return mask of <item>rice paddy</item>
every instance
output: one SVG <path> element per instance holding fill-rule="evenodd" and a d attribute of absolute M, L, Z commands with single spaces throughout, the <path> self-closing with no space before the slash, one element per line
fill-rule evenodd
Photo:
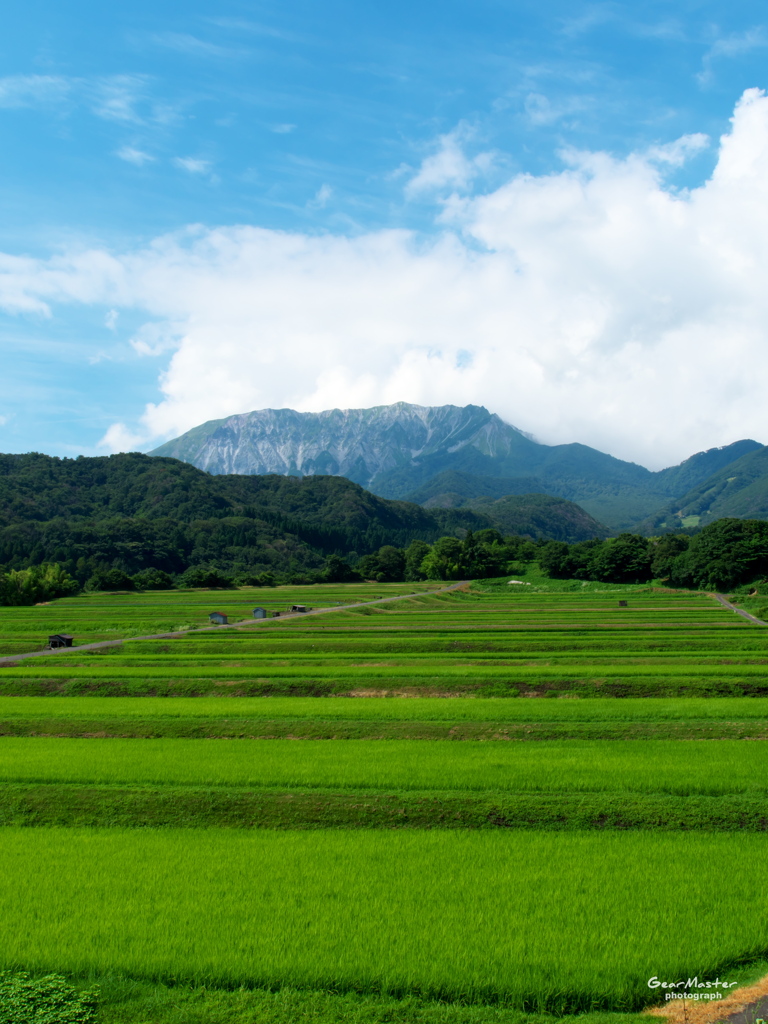
<path fill-rule="evenodd" d="M 682 796 L 750 793 L 768 795 L 768 744 L 726 741 L 706 745 L 695 741 L 544 741 L 533 744 L 433 741 L 425 745 L 408 741 L 305 741 L 276 740 L 268 743 L 233 743 L 183 739 L 160 740 L 7 738 L 0 745 L 0 782 L 117 785 L 229 786 L 259 788 L 417 791 L 570 792 L 613 792 L 668 793 Z"/>
<path fill-rule="evenodd" d="M 648 978 L 722 978 L 746 956 L 768 952 L 766 837 L 656 835 L 560 836 L 513 833 L 499 837 L 474 832 L 354 833 L 222 833 L 216 830 L 166 833 L 8 829 L 0 838 L 0 942 L 5 960 L 42 971 L 54 968 L 75 973 L 124 971 L 139 978 L 191 981 L 207 985 L 252 985 L 344 989 L 454 1000 L 495 1002 L 526 1011 L 636 1010 L 654 999 Z"/>
<path fill-rule="evenodd" d="M 508 588 L 505 583 L 431 595 L 434 585 L 377 585 L 85 596 L 3 613 L 0 656 L 34 650 L 53 632 L 73 633 L 78 644 L 117 638 L 118 646 L 0 664 L 0 967 L 133 979 L 137 985 L 245 986 L 264 991 L 332 992 L 314 1020 L 432 1020 L 446 1001 L 511 1022 L 524 1013 L 633 1012 L 658 998 L 647 978 L 737 973 L 768 956 L 768 744 L 768 715 L 768 632 L 701 594 L 637 587 Z M 140 640 L 132 636 L 207 628 L 209 610 L 242 622 L 256 605 L 283 612 L 293 602 L 329 609 L 321 615 L 273 618 L 230 628 Z M 202 1008 L 195 1020 L 246 1020 Z M 105 1020 L 121 1019 L 119 999 L 104 1008 Z M 263 1021 L 293 1019 L 260 1005 Z M 146 1009 L 135 1020 L 160 1020 Z"/>

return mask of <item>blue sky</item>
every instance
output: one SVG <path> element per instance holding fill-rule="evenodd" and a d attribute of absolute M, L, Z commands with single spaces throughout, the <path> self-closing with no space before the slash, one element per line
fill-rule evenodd
<path fill-rule="evenodd" d="M 668 461 L 760 428 L 738 414 L 750 381 L 729 378 L 714 403 L 730 415 L 701 415 L 703 379 L 691 380 L 678 425 L 668 419 L 644 447 L 616 425 L 627 409 L 584 399 L 592 384 L 610 393 L 611 384 L 587 357 L 558 400 L 552 382 L 571 373 L 516 311 L 540 288 L 547 311 L 558 290 L 531 277 L 527 294 L 476 341 L 471 324 L 483 322 L 495 300 L 464 308 L 466 340 L 439 341 L 420 310 L 439 310 L 442 295 L 477 289 L 477 259 L 510 250 L 532 201 L 530 192 L 506 241 L 494 240 L 478 218 L 508 186 L 534 188 L 575 167 L 582 184 L 603 180 L 582 154 L 606 154 L 626 168 L 636 153 L 659 174 L 650 191 L 680 198 L 707 185 L 721 156 L 718 146 L 743 92 L 768 86 L 768 20 L 763 3 L 704 3 L 344 2 L 62 4 L 36 1 L 13 5 L 0 40 L 0 274 L 7 281 L 0 328 L 7 377 L 0 412 L 0 450 L 93 454 L 127 446 L 150 448 L 195 422 L 260 405 L 372 404 L 393 400 L 481 402 L 548 442 L 582 440 L 639 462 Z M 568 353 L 623 351 L 615 374 L 625 378 L 631 358 L 642 417 L 655 413 L 651 393 L 664 355 L 685 379 L 687 358 L 676 339 L 681 317 L 692 331 L 688 279 L 675 280 L 664 300 L 682 311 L 657 329 L 628 309 L 622 283 L 606 284 L 604 261 L 572 300 L 604 289 L 624 332 L 611 341 L 591 313 L 581 332 L 562 341 Z M 359 346 L 376 345 L 376 324 L 358 326 L 343 342 L 328 344 L 348 329 L 348 299 L 371 285 L 356 279 L 361 264 L 377 263 L 383 295 L 402 295 L 401 280 L 437 279 L 387 328 L 399 337 L 387 356 L 372 355 L 370 371 L 356 362 Z M 278 284 L 285 305 L 323 302 L 323 310 L 300 325 L 247 296 L 250 274 L 256 291 L 277 259 L 293 260 Z M 248 368 L 251 390 L 236 381 L 239 353 L 257 346 L 304 364 L 302 345 L 333 350 L 303 378 L 268 360 Z M 488 367 L 503 348 L 511 391 L 524 360 L 539 359 L 520 395 L 504 400 Z M 239 337 L 221 357 L 230 374 L 194 361 L 194 352 Z M 568 411 L 546 419 L 524 401 L 539 379 L 542 405 L 558 401 Z M 736 332 L 763 350 L 762 306 Z M 582 215 L 568 207 L 550 244 L 560 248 Z M 207 233 L 240 227 L 263 229 L 258 257 L 250 236 L 222 236 Z M 540 239 L 559 202 L 552 195 L 534 236 Z M 185 294 L 211 288 L 205 307 L 184 303 Z M 156 280 L 169 280 L 165 299 L 152 290 L 148 266 Z M 486 275 L 520 274 L 508 260 Z M 652 240 L 643 250 L 643 267 L 654 262 Z M 285 256 L 284 243 L 312 256 Z M 577 263 L 590 246 L 573 242 Z M 204 340 L 188 342 L 205 320 Z M 668 148 L 684 136 L 683 155 Z M 674 432 L 680 447 L 658 440 Z M 189 381 L 203 375 L 208 393 Z"/>

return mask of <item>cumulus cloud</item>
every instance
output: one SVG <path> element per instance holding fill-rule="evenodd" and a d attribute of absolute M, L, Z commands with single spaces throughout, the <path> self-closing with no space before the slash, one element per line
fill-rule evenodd
<path fill-rule="evenodd" d="M 116 423 L 109 427 L 103 438 L 99 441 L 99 446 L 110 452 L 125 452 L 141 450 L 147 439 L 145 435 L 133 432 L 124 423 Z"/>
<path fill-rule="evenodd" d="M 447 187 L 455 189 L 466 189 L 478 175 L 488 170 L 493 160 L 493 154 L 489 152 L 481 153 L 472 158 L 467 157 L 463 145 L 471 133 L 465 126 L 459 128 L 440 137 L 438 150 L 423 161 L 418 171 L 408 182 L 405 189 L 406 195 L 412 198 L 422 193 L 440 191 Z"/>
<path fill-rule="evenodd" d="M 700 135 L 620 160 L 606 153 L 568 152 L 561 171 L 545 175 L 520 174 L 488 193 L 459 197 L 443 208 L 440 231 L 428 239 L 403 230 L 315 236 L 244 226 L 188 229 L 130 253 L 87 251 L 40 259 L 0 256 L 0 305 L 13 312 L 65 316 L 67 302 L 142 313 L 148 325 L 132 339 L 137 355 L 163 359 L 160 402 L 147 406 L 140 422 L 113 426 L 103 441 L 109 449 L 154 445 L 208 419 L 268 406 L 314 410 L 408 401 L 430 404 L 479 402 L 548 443 L 578 440 L 656 468 L 674 463 L 695 451 L 750 435 L 766 442 L 764 407 L 768 374 L 768 97 L 751 88 L 736 106 L 730 131 L 720 140 L 715 171 L 702 186 L 683 193 L 665 185 L 665 171 L 705 144 Z"/>

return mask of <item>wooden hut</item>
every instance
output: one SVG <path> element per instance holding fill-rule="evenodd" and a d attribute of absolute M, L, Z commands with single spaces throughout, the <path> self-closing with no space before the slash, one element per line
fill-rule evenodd
<path fill-rule="evenodd" d="M 73 636 L 66 634 L 55 634 L 48 637 L 48 646 L 50 649 L 71 648 L 73 644 Z"/>
<path fill-rule="evenodd" d="M 228 625 L 228 618 L 225 614 L 217 612 L 213 612 L 209 614 L 209 619 L 213 624 L 222 625 Z"/>
<path fill-rule="evenodd" d="M 253 609 L 253 619 L 263 619 L 267 618 L 267 613 L 265 609 L 261 607 L 257 607 Z"/>

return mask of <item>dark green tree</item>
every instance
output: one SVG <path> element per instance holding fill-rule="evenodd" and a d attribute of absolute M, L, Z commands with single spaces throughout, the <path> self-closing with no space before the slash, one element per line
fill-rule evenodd
<path fill-rule="evenodd" d="M 405 565 L 404 580 L 410 582 L 417 582 L 425 579 L 425 576 L 420 567 L 430 550 L 430 545 L 424 541 L 418 539 L 411 542 L 405 552 Z"/>
<path fill-rule="evenodd" d="M 232 584 L 231 578 L 213 566 L 207 565 L 195 565 L 186 570 L 179 578 L 179 586 L 187 588 L 229 588 Z"/>
<path fill-rule="evenodd" d="M 151 568 L 142 570 L 132 576 L 133 587 L 139 590 L 169 590 L 174 588 L 174 581 L 172 576 L 163 570 Z"/>
<path fill-rule="evenodd" d="M 594 578 L 601 581 L 617 583 L 642 583 L 651 579 L 651 549 L 647 538 L 624 532 L 616 538 L 604 542 L 596 552 L 592 564 Z"/>
<path fill-rule="evenodd" d="M 134 583 L 132 577 L 127 574 L 124 570 L 117 568 L 112 568 L 94 573 L 87 582 L 85 589 L 90 592 L 99 591 L 109 591 L 134 590 Z"/>
<path fill-rule="evenodd" d="M 652 555 L 651 570 L 652 577 L 666 579 L 672 571 L 674 562 L 682 553 L 688 549 L 690 542 L 690 537 L 685 534 L 667 534 L 652 543 L 651 551 Z"/>

